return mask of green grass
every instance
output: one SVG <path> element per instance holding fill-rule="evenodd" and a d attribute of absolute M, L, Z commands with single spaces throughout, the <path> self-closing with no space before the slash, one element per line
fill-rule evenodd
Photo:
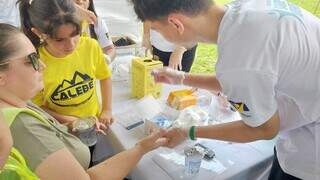
<path fill-rule="evenodd" d="M 217 50 L 216 45 L 211 45 L 200 43 L 197 49 L 197 51 L 196 58 L 192 67 L 191 72 L 204 73 L 215 73 L 215 65 L 217 61 Z M 320 0 L 290 0 L 290 2 L 292 2 L 300 6 L 319 17 L 320 15 L 320 8 L 316 11 L 317 4 Z M 219 4 L 224 4 L 228 2 L 230 2 L 230 0 L 217 0 L 215 1 Z"/>
<path fill-rule="evenodd" d="M 216 45 L 206 44 L 200 43 L 197 48 L 196 58 L 191 69 L 191 72 L 210 73 L 214 72 L 214 68 L 217 60 L 217 50 Z"/>

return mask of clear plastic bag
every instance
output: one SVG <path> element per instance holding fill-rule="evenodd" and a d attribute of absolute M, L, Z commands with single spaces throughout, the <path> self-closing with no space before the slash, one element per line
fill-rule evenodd
<path fill-rule="evenodd" d="M 174 121 L 172 126 L 178 128 L 187 128 L 193 126 L 197 126 L 208 125 L 209 116 L 207 112 L 200 107 L 198 106 L 195 106 L 187 108 L 183 110 L 182 110 L 178 118 Z"/>
<path fill-rule="evenodd" d="M 208 91 L 202 90 L 197 90 L 194 92 L 198 99 L 197 105 L 185 109 L 181 111 L 179 116 L 173 123 L 172 127 L 183 128 L 188 128 L 192 126 L 203 126 L 223 123 L 241 119 L 238 112 L 235 112 L 230 109 L 230 105 L 228 101 L 226 96 L 222 95 L 222 94 L 218 96 Z"/>

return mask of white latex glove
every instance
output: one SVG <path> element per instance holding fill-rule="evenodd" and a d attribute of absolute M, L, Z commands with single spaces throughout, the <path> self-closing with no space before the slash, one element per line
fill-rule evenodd
<path fill-rule="evenodd" d="M 185 72 L 176 70 L 167 67 L 163 67 L 165 68 L 157 69 L 153 70 L 151 74 L 154 76 L 155 82 L 165 83 L 170 84 L 183 84 L 183 80 L 185 79 Z"/>

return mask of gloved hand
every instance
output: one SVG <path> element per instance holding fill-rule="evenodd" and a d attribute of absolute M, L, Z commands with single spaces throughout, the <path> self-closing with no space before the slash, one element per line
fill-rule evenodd
<path fill-rule="evenodd" d="M 185 79 L 185 72 L 171 69 L 172 68 L 165 67 L 164 68 L 158 69 L 153 70 L 151 74 L 154 76 L 155 82 L 165 83 L 170 84 L 183 84 L 183 80 Z"/>

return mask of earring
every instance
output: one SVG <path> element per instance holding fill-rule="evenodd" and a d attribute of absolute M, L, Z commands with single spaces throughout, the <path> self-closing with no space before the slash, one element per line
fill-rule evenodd
<path fill-rule="evenodd" d="M 44 40 L 41 36 L 40 38 L 40 44 L 43 44 L 44 42 Z"/>

